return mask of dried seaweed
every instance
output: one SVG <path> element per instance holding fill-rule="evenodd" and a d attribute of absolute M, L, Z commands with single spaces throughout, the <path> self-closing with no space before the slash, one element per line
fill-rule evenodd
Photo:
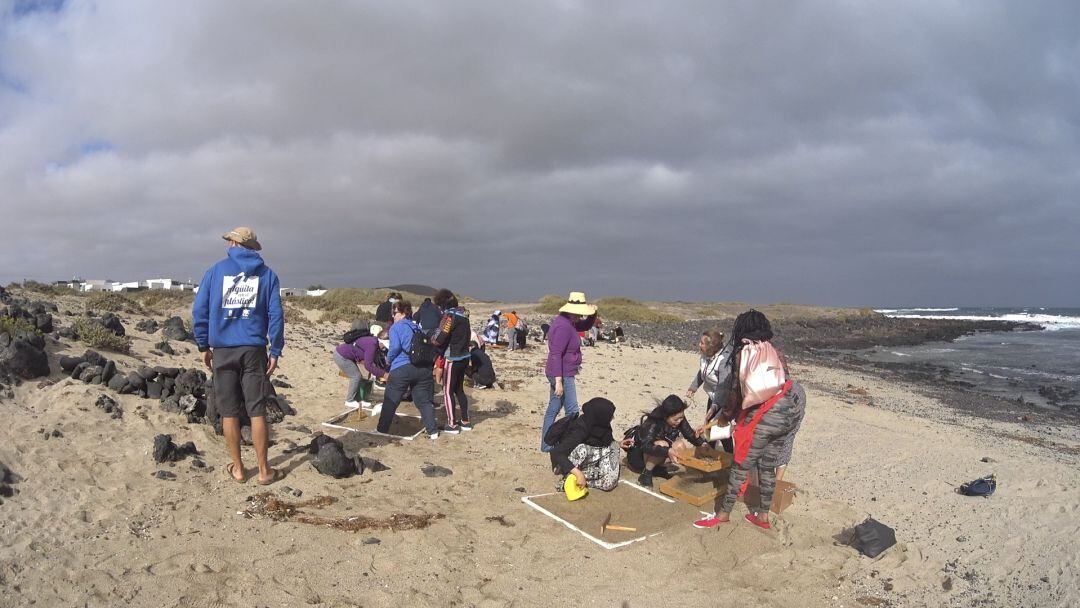
<path fill-rule="evenodd" d="M 248 498 L 249 507 L 242 512 L 245 517 L 254 518 L 266 518 L 278 521 L 293 521 L 313 525 L 329 527 L 334 529 L 353 532 L 374 529 L 386 529 L 395 531 L 427 528 L 435 520 L 444 518 L 445 514 L 417 514 L 395 513 L 386 518 L 377 518 L 360 515 L 344 517 L 327 517 L 308 513 L 302 510 L 306 508 L 320 509 L 338 501 L 333 496 L 320 496 L 309 500 L 294 502 L 281 500 L 268 492 Z"/>

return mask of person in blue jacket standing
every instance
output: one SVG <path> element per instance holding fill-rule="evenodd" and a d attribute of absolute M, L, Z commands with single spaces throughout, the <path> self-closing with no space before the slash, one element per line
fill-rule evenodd
<path fill-rule="evenodd" d="M 265 263 L 259 253 L 261 246 L 251 228 L 238 227 L 222 236 L 229 244 L 226 258 L 213 265 L 202 278 L 193 307 L 193 333 L 205 365 L 212 371 L 216 407 L 222 418 L 223 433 L 232 459 L 226 469 L 237 483 L 247 481 L 241 455 L 240 407 L 244 407 L 251 421 L 252 438 L 259 467 L 258 484 L 267 486 L 284 476 L 280 471 L 270 468 L 267 461 L 269 434 L 265 416 L 265 402 L 271 395 L 269 379 L 276 369 L 284 344 L 284 317 L 278 277 Z"/>

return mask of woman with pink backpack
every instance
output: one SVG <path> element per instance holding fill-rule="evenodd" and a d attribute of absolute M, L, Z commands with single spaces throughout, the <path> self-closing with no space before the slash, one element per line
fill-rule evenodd
<path fill-rule="evenodd" d="M 724 425 L 735 420 L 736 426 L 733 436 L 735 444 L 734 464 L 731 470 L 726 493 L 720 501 L 716 512 L 693 523 L 696 528 L 710 528 L 729 521 L 734 504 L 747 485 L 751 474 L 756 474 L 759 489 L 760 505 L 748 505 L 746 520 L 763 529 L 770 529 L 769 512 L 776 484 L 778 467 L 785 465 L 790 457 L 792 443 L 804 417 L 806 400 L 803 388 L 789 377 L 783 357 L 772 344 L 773 333 L 768 319 L 760 311 L 750 310 L 739 315 L 733 325 L 728 400 L 719 418 L 697 430 L 702 435 L 710 425 Z"/>

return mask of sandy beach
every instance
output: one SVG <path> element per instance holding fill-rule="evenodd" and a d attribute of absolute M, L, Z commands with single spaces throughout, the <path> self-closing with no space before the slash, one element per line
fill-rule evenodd
<path fill-rule="evenodd" d="M 51 377 L 23 383 L 1 402 L 0 461 L 15 473 L 15 494 L 0 505 L 0 606 L 648 606 L 1067 606 L 1080 604 L 1076 536 L 1080 531 L 1080 440 L 1074 426 L 1028 425 L 971 417 L 919 392 L 918 387 L 795 359 L 792 368 L 807 390 L 809 408 L 785 479 L 799 486 L 795 501 L 766 533 L 744 522 L 739 504 L 732 523 L 709 531 L 692 528 L 698 508 L 664 502 L 623 484 L 615 492 L 641 509 L 617 514 L 656 535 L 610 551 L 524 503 L 522 497 L 552 493 L 556 479 L 536 445 L 548 388 L 542 372 L 546 349 L 540 344 L 518 352 L 493 351 L 493 359 L 504 389 L 470 390 L 475 431 L 455 436 L 404 441 L 326 428 L 351 449 L 390 468 L 339 480 L 318 474 L 301 450 L 321 423 L 341 413 L 344 383 L 329 355 L 339 328 L 290 324 L 278 377 L 291 387 L 277 389 L 298 412 L 272 429 L 271 463 L 287 472 L 286 479 L 267 488 L 228 479 L 224 441 L 206 424 L 191 424 L 152 401 L 73 380 L 58 372 L 56 355 L 83 353 L 84 344 L 49 341 Z M 631 426 L 658 398 L 684 391 L 698 361 L 689 351 L 632 343 L 587 348 L 577 390 L 581 400 L 603 395 L 616 403 L 616 433 Z M 325 517 L 442 515 L 424 529 L 342 531 L 331 527 L 245 516 L 250 497 L 264 491 L 292 503 L 333 496 L 333 504 L 300 510 Z M 150 355 L 157 338 L 132 329 L 140 315 L 122 315 L 134 340 L 132 355 L 110 355 L 123 370 L 150 364 L 197 368 L 201 361 L 192 344 L 176 345 L 177 355 Z M 899 543 L 874 560 L 847 545 L 846 531 L 869 515 L 895 528 Z M 194 466 L 192 458 L 160 466 L 151 459 L 152 438 L 162 432 L 196 444 L 205 467 Z M 994 472 L 1001 486 L 991 499 L 965 497 L 953 492 L 958 483 Z M 93 404 L 106 392 L 122 406 L 123 417 L 115 420 Z M 591 496 L 573 506 L 619 504 L 608 496 Z M 422 470 L 432 464 L 452 470 L 450 476 L 428 477 Z M 694 421 L 705 413 L 700 395 L 689 416 Z M 176 475 L 171 480 L 154 477 L 160 469 Z"/>

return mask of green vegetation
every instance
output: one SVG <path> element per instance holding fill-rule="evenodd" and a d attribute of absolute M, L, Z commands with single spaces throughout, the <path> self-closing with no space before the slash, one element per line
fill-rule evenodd
<path fill-rule="evenodd" d="M 132 339 L 127 336 L 119 336 L 110 331 L 100 324 L 91 319 L 85 318 L 78 318 L 72 326 L 80 341 L 93 348 L 108 350 L 121 353 L 129 353 L 132 345 Z"/>
<path fill-rule="evenodd" d="M 539 313 L 551 315 L 557 314 L 559 309 L 566 301 L 564 296 L 550 294 L 542 297 L 540 300 L 536 310 Z"/>
<path fill-rule="evenodd" d="M 6 333 L 13 337 L 20 331 L 36 334 L 41 334 L 36 326 L 22 318 L 4 316 L 0 318 L 0 334 Z"/>
<path fill-rule="evenodd" d="M 300 309 L 290 305 L 287 304 L 283 305 L 284 313 L 284 317 L 286 324 L 310 325 L 311 323 Z"/>
<path fill-rule="evenodd" d="M 600 316 L 605 321 L 614 321 L 644 323 L 666 323 L 684 321 L 681 317 L 660 311 L 638 301 L 624 297 L 610 297 L 600 299 L 595 302 Z M 555 315 L 566 301 L 564 296 L 556 295 L 545 295 L 540 301 L 536 309 L 538 313 Z"/>
<path fill-rule="evenodd" d="M 357 309 L 353 310 L 341 309 L 331 309 L 323 312 L 319 319 L 319 323 L 335 323 L 343 321 L 349 323 L 360 320 L 370 320 L 375 316 L 371 313 Z"/>
<path fill-rule="evenodd" d="M 621 297 L 601 298 L 596 303 L 600 317 L 604 320 L 641 323 L 672 323 L 684 321 L 681 317 L 654 309 L 645 304 L 629 298 Z"/>
<path fill-rule="evenodd" d="M 119 312 L 135 314 L 142 314 L 142 307 L 139 303 L 122 293 L 112 292 L 94 292 L 87 297 L 85 303 L 86 310 L 99 311 Z"/>
<path fill-rule="evenodd" d="M 319 323 L 330 323 L 342 321 L 350 322 L 369 319 L 373 317 L 371 313 L 362 309 L 361 306 L 371 306 L 380 304 L 385 301 L 391 289 L 345 288 L 335 288 L 328 290 L 323 296 L 290 296 L 285 299 L 287 305 L 292 305 L 307 310 L 320 310 L 322 314 L 319 319 Z M 414 305 L 414 311 L 424 298 L 416 294 L 404 293 L 401 294 Z"/>
<path fill-rule="evenodd" d="M 31 280 L 27 280 L 21 284 L 13 282 L 7 286 L 10 288 L 20 288 L 24 290 L 35 292 L 48 295 L 77 295 L 76 291 L 64 285 L 56 285 L 46 284 Z"/>
<path fill-rule="evenodd" d="M 190 311 L 194 298 L 195 293 L 188 291 L 156 290 L 145 290 L 131 293 L 127 295 L 141 305 L 147 314 L 154 314 L 168 316 L 174 315 L 177 308 L 184 308 Z"/>

